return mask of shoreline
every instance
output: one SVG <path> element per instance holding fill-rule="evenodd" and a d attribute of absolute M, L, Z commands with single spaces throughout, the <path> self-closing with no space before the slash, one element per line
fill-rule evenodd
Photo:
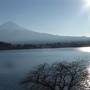
<path fill-rule="evenodd" d="M 86 47 L 90 47 L 90 46 L 71 46 L 73 47 L 69 46 L 71 47 L 48 47 L 36 48 L 14 48 L 8 49 L 10 48 L 6 49 L 0 49 L 0 51 L 6 51 L 11 50 L 9 51 L 14 50 L 25 50 L 38 49 L 53 49 L 57 48 L 55 49 L 62 48 L 75 48 Z"/>

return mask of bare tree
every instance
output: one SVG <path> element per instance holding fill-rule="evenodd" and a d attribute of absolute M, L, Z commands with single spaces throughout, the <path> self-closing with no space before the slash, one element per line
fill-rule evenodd
<path fill-rule="evenodd" d="M 87 81 L 88 81 L 88 73 L 86 69 L 86 64 L 79 61 L 77 62 L 73 62 L 69 63 L 65 62 L 55 63 L 51 65 L 47 64 L 42 64 L 38 66 L 28 74 L 26 78 L 22 81 L 21 80 L 21 84 L 25 86 L 25 90 L 27 89 L 28 90 L 87 90 L 87 88 L 89 88 L 88 90 L 90 90 L 90 88 L 87 86 L 89 85 Z"/>

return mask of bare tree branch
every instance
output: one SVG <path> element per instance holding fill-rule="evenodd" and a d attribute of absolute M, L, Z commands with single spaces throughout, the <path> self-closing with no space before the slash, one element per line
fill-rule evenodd
<path fill-rule="evenodd" d="M 89 88 L 88 90 L 90 90 L 90 87 L 87 86 L 89 86 L 87 81 L 88 77 L 88 73 L 86 69 L 87 64 L 84 63 L 86 62 L 82 63 L 82 61 L 77 61 L 79 62 L 73 62 L 69 63 L 65 62 L 55 63 L 51 65 L 47 64 L 42 64 L 38 66 L 37 67 L 36 69 L 31 71 L 26 78 L 22 81 L 21 82 L 22 85 L 26 85 L 26 88 L 29 88 L 31 90 L 35 90 L 36 87 L 36 90 L 87 90 L 87 88 Z"/>

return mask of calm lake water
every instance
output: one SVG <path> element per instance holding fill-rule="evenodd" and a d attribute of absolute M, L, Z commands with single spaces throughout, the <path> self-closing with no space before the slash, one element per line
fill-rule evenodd
<path fill-rule="evenodd" d="M 20 90 L 19 81 L 22 80 L 22 79 L 32 68 L 33 67 L 39 64 L 44 63 L 50 63 L 63 61 L 67 61 L 82 60 L 89 60 L 90 58 L 90 47 L 85 47 L 81 48 L 64 48 L 48 49 L 38 49 L 22 50 L 14 50 L 8 51 L 10 50 L 6 51 L 0 51 L 0 90 Z"/>

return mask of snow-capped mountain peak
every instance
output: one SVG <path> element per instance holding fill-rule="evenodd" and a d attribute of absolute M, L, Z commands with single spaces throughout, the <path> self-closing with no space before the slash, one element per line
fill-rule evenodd
<path fill-rule="evenodd" d="M 41 33 L 30 30 L 28 30 L 11 21 L 5 23 L 1 25 L 0 26 L 0 41 L 8 42 L 13 43 L 48 43 L 59 42 L 76 41 L 77 40 L 78 41 L 82 40 L 86 40 L 90 39 L 90 38 L 82 37 L 76 37 L 64 36 L 50 35 L 52 34 Z"/>
<path fill-rule="evenodd" d="M 17 24 L 15 22 L 9 21 L 1 25 L 0 26 L 0 30 L 3 29 L 5 30 L 6 29 L 12 30 L 11 29 L 13 30 L 16 29 L 21 29 L 21 27 Z"/>

